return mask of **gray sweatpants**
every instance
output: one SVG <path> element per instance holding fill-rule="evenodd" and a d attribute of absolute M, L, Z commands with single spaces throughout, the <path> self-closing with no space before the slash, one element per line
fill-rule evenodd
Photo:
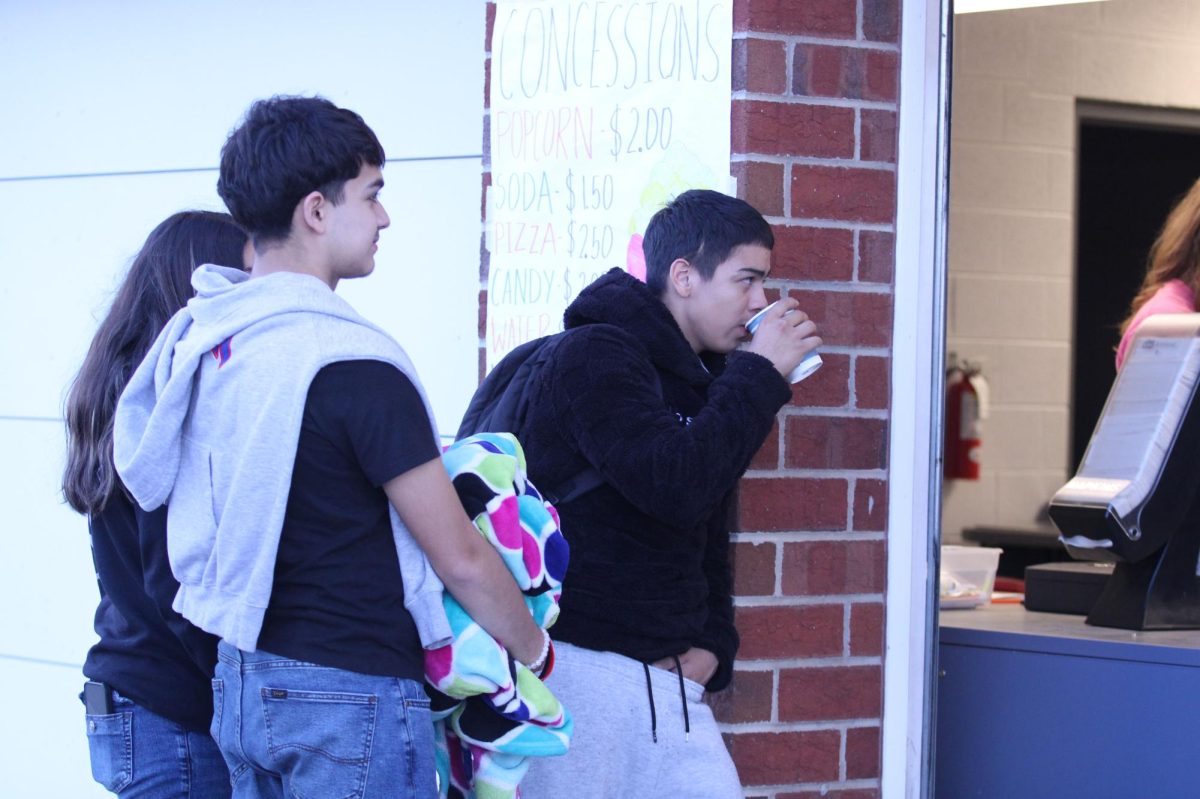
<path fill-rule="evenodd" d="M 653 799 L 657 797 L 700 799 L 734 799 L 744 796 L 735 767 L 725 747 L 710 709 L 702 702 L 703 686 L 687 679 L 682 694 L 678 675 L 650 666 L 649 679 L 653 697 L 653 712 L 644 664 L 624 656 L 556 643 L 556 664 L 546 684 L 574 717 L 574 732 L 569 753 L 562 757 L 530 758 L 531 765 L 520 785 L 522 799 Z M 684 701 L 690 733 L 685 732 Z"/>

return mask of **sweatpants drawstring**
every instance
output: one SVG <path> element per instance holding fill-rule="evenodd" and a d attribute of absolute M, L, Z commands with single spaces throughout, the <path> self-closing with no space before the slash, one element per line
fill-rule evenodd
<path fill-rule="evenodd" d="M 653 742 L 657 744 L 656 721 L 656 712 L 650 673 L 648 664 L 643 662 L 643 666 L 645 674 L 651 719 L 652 735 Z"/>
<path fill-rule="evenodd" d="M 690 722 L 685 689 L 684 679 L 682 675 L 682 668 L 678 656 L 672 656 L 676 669 L 676 673 L 678 678 L 685 725 L 685 741 L 690 741 Z"/>
<path fill-rule="evenodd" d="M 690 720 L 684 680 L 682 673 L 682 667 L 678 656 L 672 656 L 675 666 L 675 672 L 678 678 L 683 715 L 685 726 L 685 741 L 690 741 Z M 642 662 L 646 681 L 651 721 L 652 742 L 657 743 L 657 720 L 650 667 L 648 663 Z"/>

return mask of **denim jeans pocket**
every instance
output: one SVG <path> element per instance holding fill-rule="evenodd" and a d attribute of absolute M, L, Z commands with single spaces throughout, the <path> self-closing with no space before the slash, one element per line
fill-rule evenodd
<path fill-rule="evenodd" d="M 433 719 L 430 699 L 422 693 L 422 697 L 403 697 L 404 728 L 407 738 L 407 768 L 411 796 L 420 796 L 425 783 L 421 773 L 429 768 L 428 764 L 436 761 Z"/>
<path fill-rule="evenodd" d="M 296 796 L 354 799 L 362 795 L 365 787 L 375 727 L 378 702 L 376 695 L 341 692 L 262 688 L 261 697 L 268 752 L 281 772 L 290 773 L 292 789 Z M 295 760 L 305 760 L 304 768 L 292 768 Z"/>
<path fill-rule="evenodd" d="M 111 714 L 101 715 L 85 714 L 92 778 L 111 793 L 118 793 L 129 785 L 133 778 L 132 711 L 119 711 Z"/>

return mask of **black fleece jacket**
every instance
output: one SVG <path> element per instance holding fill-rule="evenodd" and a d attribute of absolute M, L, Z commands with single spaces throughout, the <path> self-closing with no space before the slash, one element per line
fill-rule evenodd
<path fill-rule="evenodd" d="M 776 413 L 791 397 L 790 387 L 767 359 L 747 352 L 697 357 L 663 302 L 640 281 L 615 268 L 583 290 L 565 313 L 566 337 L 557 345 L 550 366 L 541 370 L 522 436 L 532 481 L 550 487 L 592 465 L 605 479 L 605 484 L 558 507 L 571 552 L 555 638 L 587 648 L 619 653 L 644 662 L 679 654 L 694 646 L 713 651 L 720 665 L 707 687 L 714 692 L 728 685 L 739 640 L 733 622 L 729 559 L 729 534 L 736 484 L 772 427 Z"/>

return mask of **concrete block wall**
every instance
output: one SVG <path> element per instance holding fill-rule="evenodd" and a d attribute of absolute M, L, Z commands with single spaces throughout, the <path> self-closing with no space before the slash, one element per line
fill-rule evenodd
<path fill-rule="evenodd" d="M 1068 463 L 1076 188 L 1076 102 L 1081 99 L 1200 110 L 1200 5 L 1190 0 L 1111 0 L 1099 3 L 963 15 L 955 18 L 952 114 L 947 351 L 983 364 L 991 389 L 991 416 L 984 425 L 981 481 L 948 481 L 944 489 L 943 542 L 957 543 L 963 527 L 976 525 L 1045 526 L 1041 511 L 1053 492 L 1069 478 Z"/>

